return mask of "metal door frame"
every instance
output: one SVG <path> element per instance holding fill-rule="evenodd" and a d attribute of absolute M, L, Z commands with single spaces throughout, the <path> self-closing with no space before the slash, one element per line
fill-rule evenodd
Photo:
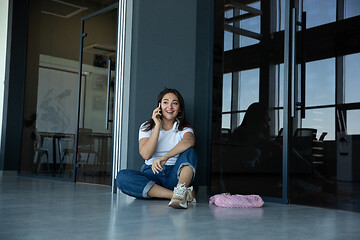
<path fill-rule="evenodd" d="M 74 157 L 73 172 L 73 176 L 72 180 L 76 183 L 77 168 L 79 167 L 78 160 L 78 139 L 80 120 L 80 115 L 81 93 L 81 81 L 82 75 L 83 53 L 83 40 L 87 35 L 84 31 L 84 25 L 86 20 L 105 13 L 119 7 L 119 3 L 115 3 L 109 6 L 92 13 L 92 14 L 85 16 L 81 18 L 80 44 L 79 58 L 79 62 L 78 85 L 78 94 L 77 109 L 76 126 L 74 146 Z M 116 61 L 119 57 L 118 52 L 118 48 L 116 48 Z M 115 88 L 116 89 L 119 84 L 117 84 L 117 75 L 116 73 Z M 117 43 L 119 40 L 119 32 L 117 32 Z M 114 143 L 114 127 L 112 133 L 113 139 Z M 116 65 L 116 71 L 118 71 L 118 62 Z M 113 166 L 113 156 L 110 164 Z M 116 96 L 114 96 L 114 100 L 117 99 Z M 114 95 L 115 95 L 116 91 L 115 90 Z M 111 174 L 111 178 L 113 178 L 112 176 Z"/>

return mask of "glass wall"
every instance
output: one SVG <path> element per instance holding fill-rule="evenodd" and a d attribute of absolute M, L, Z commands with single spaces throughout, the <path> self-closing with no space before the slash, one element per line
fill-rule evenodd
<path fill-rule="evenodd" d="M 212 141 L 212 148 L 211 192 L 225 192 L 247 194 L 259 194 L 266 197 L 275 198 L 282 198 L 282 146 L 275 139 L 275 120 L 270 118 L 270 111 L 273 115 L 275 105 L 269 106 L 269 100 L 262 98 L 262 75 L 261 70 L 262 58 L 250 59 L 255 62 L 255 67 L 223 73 L 221 86 L 217 82 L 214 86 L 214 92 L 222 92 L 221 103 L 214 99 L 214 109 L 220 109 L 214 111 L 216 118 L 213 124 L 213 130 L 216 129 Z M 240 21 L 226 23 L 235 27 L 241 32 L 245 29 L 244 34 L 228 31 L 223 31 L 224 41 L 224 50 L 231 54 L 231 50 L 238 51 L 250 47 L 258 48 L 261 41 L 257 38 L 262 34 L 266 36 L 267 32 L 261 32 L 263 22 L 270 23 L 267 18 L 262 21 L 258 11 L 263 10 L 261 1 L 251 1 L 248 5 L 252 14 L 235 6 L 225 4 L 225 9 L 232 6 L 232 9 L 224 12 L 224 20 L 228 22 L 240 17 Z M 281 92 L 278 85 L 271 90 L 271 98 L 275 98 L 275 94 Z M 262 56 L 267 59 L 267 53 Z"/>
<path fill-rule="evenodd" d="M 103 104 L 104 96 L 95 90 L 105 87 L 101 71 L 106 66 L 107 62 L 101 62 L 111 56 L 102 48 L 105 43 L 106 48 L 114 55 L 115 49 L 115 42 L 104 42 L 99 38 L 92 43 L 87 44 L 89 54 L 85 60 L 89 67 L 82 72 L 81 78 L 82 90 L 78 90 L 79 74 L 79 46 L 81 18 L 118 1 L 95 1 L 75 0 L 69 1 L 29 0 L 26 81 L 21 160 L 20 173 L 70 179 L 74 179 L 74 142 L 77 129 L 77 122 L 78 110 L 80 111 L 79 128 L 87 128 L 89 123 L 96 124 L 95 120 L 87 120 L 88 114 L 95 114 L 101 108 L 105 108 Z M 116 17 L 112 27 L 111 33 L 116 36 Z M 97 52 L 90 48 L 95 44 L 98 48 Z M 81 99 L 80 108 L 77 109 L 79 97 Z M 101 23 L 97 30 L 105 27 Z"/>
<path fill-rule="evenodd" d="M 291 7 L 296 6 L 299 14 L 297 32 L 295 39 L 297 44 L 294 82 L 285 74 L 291 72 L 291 68 L 285 70 L 284 59 L 284 40 L 285 18 L 285 0 L 277 1 L 257 1 L 241 1 L 246 7 L 233 5 L 225 3 L 223 23 L 263 35 L 260 39 L 256 39 L 257 35 L 247 44 L 242 44 L 242 40 L 250 38 L 246 32 L 226 30 L 215 32 L 223 37 L 224 42 L 214 42 L 224 46 L 222 78 L 214 78 L 213 121 L 211 185 L 210 189 L 213 193 L 226 192 L 241 194 L 258 194 L 262 196 L 287 202 L 355 211 L 360 211 L 359 169 L 360 129 L 359 67 L 360 60 L 358 47 L 350 43 L 359 40 L 359 36 L 354 37 L 352 33 L 359 20 L 360 8 L 358 1 L 346 0 L 326 0 L 318 1 L 310 0 L 290 1 Z M 306 38 L 302 39 L 301 12 L 307 12 Z M 287 173 L 283 171 L 283 153 L 286 150 Z M 262 14 L 258 17 L 256 10 L 261 10 Z M 288 135 L 284 136 L 284 128 Z M 283 173 L 286 177 L 284 185 Z"/>

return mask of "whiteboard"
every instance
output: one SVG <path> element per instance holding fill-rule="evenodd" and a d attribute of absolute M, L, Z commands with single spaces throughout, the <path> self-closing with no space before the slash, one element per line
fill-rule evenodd
<path fill-rule="evenodd" d="M 57 69 L 40 67 L 39 66 L 37 99 L 37 108 L 36 127 L 38 132 L 43 132 L 75 134 L 76 126 L 78 91 L 78 73 L 72 72 Z M 84 82 L 84 77 L 83 75 L 82 82 Z"/>

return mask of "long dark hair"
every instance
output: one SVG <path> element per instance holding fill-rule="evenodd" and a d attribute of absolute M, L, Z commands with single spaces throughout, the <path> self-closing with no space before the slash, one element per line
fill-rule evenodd
<path fill-rule="evenodd" d="M 246 112 L 243 120 L 240 126 L 240 128 L 246 129 L 246 130 L 251 132 L 255 135 L 259 133 L 263 133 L 266 137 L 270 138 L 270 131 L 268 123 L 270 120 L 269 115 L 268 108 L 265 104 L 257 102 L 251 104 L 248 108 Z"/>
<path fill-rule="evenodd" d="M 157 98 L 157 102 L 156 106 L 159 106 L 164 96 L 169 93 L 172 93 L 176 95 L 178 99 L 179 105 L 179 110 L 178 114 L 176 118 L 179 124 L 178 126 L 178 130 L 181 131 L 186 127 L 192 128 L 194 131 L 194 128 L 190 125 L 186 119 L 185 114 L 185 105 L 184 100 L 182 96 L 176 89 L 172 89 L 164 88 L 164 90 L 160 92 Z M 150 117 L 145 123 L 142 130 L 146 132 L 151 130 L 154 128 L 155 124 L 154 120 Z"/>

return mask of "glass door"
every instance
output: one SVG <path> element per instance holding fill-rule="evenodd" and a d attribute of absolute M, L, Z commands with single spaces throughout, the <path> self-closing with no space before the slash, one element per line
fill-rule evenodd
<path fill-rule="evenodd" d="M 59 1 L 40 0 L 38 1 L 29 1 L 27 45 L 23 119 L 18 121 L 23 121 L 20 168 L 20 174 L 71 181 L 75 180 L 74 166 L 75 138 L 79 128 L 87 128 L 92 130 L 91 136 L 95 137 L 91 148 L 82 147 L 81 151 L 81 165 L 86 165 L 87 153 L 90 153 L 88 164 L 93 163 L 96 153 L 100 162 L 110 158 L 109 153 L 105 159 L 105 149 L 110 148 L 111 123 L 108 130 L 96 128 L 98 120 L 105 110 L 98 110 L 102 104 L 101 100 L 107 89 L 107 79 L 104 85 L 102 78 L 108 74 L 107 62 L 102 65 L 94 55 L 99 54 L 102 58 L 113 59 L 116 34 L 116 12 L 117 0 L 103 1 L 79 1 L 75 0 Z M 81 23 L 85 23 L 89 41 L 85 40 L 84 48 L 79 49 L 79 31 Z M 82 68 L 79 75 L 79 51 L 83 51 L 80 55 L 83 59 Z M 110 104 L 111 102 L 113 88 L 109 88 Z M 112 105 L 109 104 L 110 119 L 112 119 L 111 113 Z M 82 86 L 79 90 L 79 78 Z M 82 136 L 80 140 L 81 146 L 83 141 Z M 110 77 L 110 87 L 113 82 Z M 96 75 L 100 80 L 96 81 Z M 89 122 L 95 124 L 89 126 Z M 108 169 L 103 167 L 97 169 Z"/>
<path fill-rule="evenodd" d="M 358 79 L 360 55 L 356 46 L 351 43 L 359 40 L 350 38 L 357 14 L 353 11 L 359 7 L 351 1 L 323 0 L 315 2 L 311 0 L 247 1 L 220 1 L 215 1 L 214 29 L 213 96 L 211 179 L 210 189 L 212 193 L 228 192 L 242 194 L 259 194 L 267 200 L 335 208 L 360 212 L 359 195 L 360 167 L 359 160 L 360 126 L 358 122 L 360 111 L 359 83 Z"/>
<path fill-rule="evenodd" d="M 77 132 L 75 140 L 76 146 L 73 154 L 76 158 L 74 167 L 76 174 L 76 181 L 90 183 L 110 185 L 111 181 L 113 117 L 116 55 L 117 27 L 118 13 L 117 4 L 115 4 L 98 11 L 86 17 L 82 18 L 82 28 L 80 48 L 80 59 L 79 72 L 85 77 L 80 81 L 78 115 Z"/>
<path fill-rule="evenodd" d="M 287 188 L 284 182 L 282 134 L 284 105 L 281 88 L 284 82 L 280 82 L 280 72 L 283 68 L 283 56 L 280 50 L 284 45 L 284 33 L 278 20 L 283 6 L 274 1 L 250 1 L 245 5 L 236 2 L 226 1 L 215 1 L 214 77 L 213 94 L 212 150 L 211 173 L 211 181 L 210 192 L 215 193 L 228 192 L 232 194 L 257 194 L 269 201 L 287 202 L 287 194 L 282 191 Z"/>
<path fill-rule="evenodd" d="M 316 26 L 343 19 L 345 15 L 344 8 L 340 7 L 343 2 L 336 7 L 336 1 L 322 1 L 327 4 L 314 5 L 312 1 L 303 0 L 301 7 L 303 14 L 293 8 L 290 12 L 292 25 L 289 29 L 295 28 L 290 39 L 290 63 L 288 68 L 290 83 L 289 91 L 288 138 L 289 149 L 288 154 L 288 192 L 290 203 L 294 203 L 353 211 L 360 211 L 359 183 L 360 179 L 359 149 L 360 141 L 358 118 L 360 109 L 358 95 L 353 94 L 358 87 L 354 80 L 358 74 L 359 54 L 337 55 L 330 56 L 321 54 L 314 42 Z M 306 31 L 298 31 L 294 19 L 303 24 L 299 28 Z M 336 35 L 339 28 L 332 24 L 328 24 L 329 29 L 333 28 Z M 320 9 L 324 9 L 327 14 L 318 14 Z M 297 50 L 291 48 L 298 45 Z M 342 45 L 335 45 L 337 49 Z"/>

